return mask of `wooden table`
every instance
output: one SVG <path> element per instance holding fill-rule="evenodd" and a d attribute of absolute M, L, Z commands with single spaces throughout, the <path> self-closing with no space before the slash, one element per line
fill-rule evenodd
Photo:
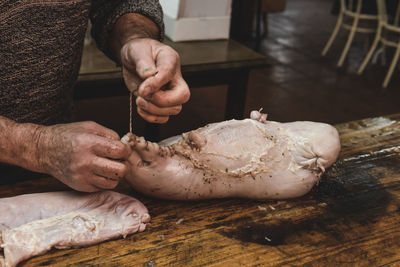
<path fill-rule="evenodd" d="M 182 73 L 190 88 L 196 87 L 228 84 L 228 91 L 225 118 L 230 119 L 234 118 L 239 119 L 243 117 L 247 86 L 250 71 L 255 68 L 265 67 L 269 64 L 265 56 L 261 55 L 233 40 L 194 41 L 192 42 L 173 42 L 167 39 L 165 43 L 173 48 L 180 54 Z M 125 86 L 122 79 L 121 70 L 116 64 L 106 57 L 92 44 L 84 47 L 82 62 L 75 93 L 75 99 L 83 99 L 110 96 L 127 95 L 128 91 Z"/>
<path fill-rule="evenodd" d="M 55 250 L 26 262 L 23 266 L 80 266 L 84 265 L 107 266 L 289 266 L 383 266 L 400 264 L 400 114 L 384 117 L 369 119 L 341 124 L 336 126 L 341 135 L 342 149 L 338 162 L 327 171 L 320 183 L 312 192 L 301 198 L 283 201 L 263 201 L 232 199 L 191 202 L 159 200 L 138 196 L 147 206 L 152 216 L 151 224 L 145 232 L 131 235 L 124 239 L 120 239 L 81 249 Z M 6 197 L 23 193 L 65 189 L 64 186 L 48 177 L 41 180 L 0 187 L 0 197 Z M 117 190 L 127 194 L 134 194 L 132 190 L 124 184 Z"/>

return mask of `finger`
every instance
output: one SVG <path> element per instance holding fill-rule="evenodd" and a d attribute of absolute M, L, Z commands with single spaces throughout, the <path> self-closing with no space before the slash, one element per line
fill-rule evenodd
<path fill-rule="evenodd" d="M 116 141 L 108 139 L 102 139 L 93 146 L 93 150 L 94 152 L 97 156 L 112 159 L 127 159 L 130 153 L 129 147 L 122 143 L 120 140 Z"/>
<path fill-rule="evenodd" d="M 160 124 L 165 123 L 169 120 L 169 116 L 159 116 L 152 114 L 150 114 L 145 111 L 144 111 L 139 107 L 137 107 L 138 114 L 144 119 L 149 122 L 154 123 L 158 123 Z"/>
<path fill-rule="evenodd" d="M 111 160 L 104 158 L 98 157 L 92 161 L 93 167 L 93 173 L 99 176 L 113 180 L 119 180 L 125 176 L 127 171 L 127 167 L 124 163 Z"/>
<path fill-rule="evenodd" d="M 157 71 L 153 54 L 152 47 L 146 40 L 141 39 L 131 43 L 124 47 L 122 57 L 121 59 L 124 66 L 132 73 L 136 72 L 139 77 L 143 80 L 149 77 L 154 75 Z"/>
<path fill-rule="evenodd" d="M 180 62 L 179 55 L 173 50 L 171 48 L 167 49 L 163 49 L 157 56 L 156 62 L 157 73 L 154 75 L 148 78 L 143 82 L 139 88 L 139 92 L 138 92 L 140 96 L 147 96 L 157 91 L 173 79 L 176 74 L 180 73 Z"/>
<path fill-rule="evenodd" d="M 120 138 L 118 134 L 114 131 L 103 126 L 95 122 L 91 121 L 85 121 L 87 122 L 83 122 L 83 124 L 84 128 L 88 130 L 92 133 L 109 139 L 115 140 L 119 140 Z"/>
<path fill-rule="evenodd" d="M 136 96 L 139 89 L 139 87 L 143 80 L 135 73 L 134 73 L 126 68 L 124 65 L 122 71 L 125 84 L 129 91 L 134 93 Z"/>
<path fill-rule="evenodd" d="M 161 116 L 166 116 L 177 115 L 181 111 L 182 107 L 183 106 L 179 105 L 171 107 L 167 107 L 163 108 L 164 107 L 158 107 L 152 103 L 148 101 L 147 101 L 141 97 L 137 97 L 136 102 L 137 106 L 142 110 L 150 114 Z"/>
<path fill-rule="evenodd" d="M 77 191 L 84 192 L 96 192 L 101 190 L 101 189 L 94 185 L 85 183 L 85 184 L 78 183 L 76 184 L 66 184 L 69 186 L 73 189 Z"/>
<path fill-rule="evenodd" d="M 183 79 L 179 79 L 176 83 L 171 83 L 171 89 L 165 90 L 160 90 L 151 95 L 151 96 L 148 100 L 158 107 L 171 107 L 181 105 L 185 103 L 189 100 L 190 96 L 190 92 L 188 87 L 186 83 Z"/>
<path fill-rule="evenodd" d="M 100 189 L 113 189 L 118 185 L 119 181 L 119 180 L 108 179 L 108 178 L 97 175 L 93 175 L 91 181 L 94 187 Z M 98 189 L 97 191 L 99 191 Z"/>

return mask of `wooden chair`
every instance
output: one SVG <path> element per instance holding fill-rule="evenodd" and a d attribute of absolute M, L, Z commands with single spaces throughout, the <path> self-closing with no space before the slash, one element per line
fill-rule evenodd
<path fill-rule="evenodd" d="M 348 0 L 346 5 L 346 0 L 340 0 L 340 9 L 337 22 L 335 27 L 327 43 L 322 52 L 322 56 L 326 55 L 338 33 L 340 28 L 343 28 L 349 31 L 349 35 L 343 51 L 338 62 L 337 66 L 340 67 L 342 66 L 347 55 L 352 42 L 354 38 L 356 32 L 363 33 L 367 33 L 371 34 L 376 32 L 376 25 L 369 27 L 364 27 L 359 26 L 359 21 L 378 21 L 378 15 L 365 14 L 361 13 L 362 8 L 363 0 L 357 0 L 357 5 L 355 8 L 354 5 L 353 0 Z M 352 24 L 347 24 L 344 20 L 348 18 L 353 19 Z"/>
<path fill-rule="evenodd" d="M 400 56 L 400 28 L 398 24 L 400 15 L 400 2 L 398 5 L 395 17 L 393 21 L 393 24 L 389 23 L 388 15 L 387 14 L 385 0 L 377 0 L 379 21 L 378 27 L 374 41 L 367 55 L 361 65 L 358 71 L 358 74 L 362 74 L 362 73 L 366 67 L 377 47 L 378 43 L 382 43 L 382 47 L 388 46 L 396 48 L 391 64 L 382 85 L 383 89 L 387 87 L 389 83 Z M 393 41 L 393 35 L 397 36 L 397 41 Z"/>
<path fill-rule="evenodd" d="M 286 0 L 257 0 L 256 3 L 256 34 L 255 39 L 256 43 L 255 48 L 256 51 L 259 51 L 260 47 L 261 39 L 266 37 L 268 33 L 268 13 L 271 13 L 282 12 L 285 10 L 286 6 Z M 263 33 L 261 29 L 261 28 L 263 28 Z"/>
<path fill-rule="evenodd" d="M 271 13 L 283 12 L 285 10 L 286 6 L 286 0 L 261 0 L 261 6 L 259 7 L 261 10 L 262 16 L 263 30 L 262 37 L 266 37 L 268 33 L 268 14 Z"/>

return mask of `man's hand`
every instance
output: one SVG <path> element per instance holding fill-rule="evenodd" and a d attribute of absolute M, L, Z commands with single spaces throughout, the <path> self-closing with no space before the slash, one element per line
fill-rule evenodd
<path fill-rule="evenodd" d="M 160 32 L 158 26 L 150 19 L 145 16 L 135 13 L 129 13 L 120 17 L 115 24 L 112 33 L 109 46 L 116 58 L 121 62 L 123 69 L 123 74 L 126 85 L 130 90 L 137 87 L 137 77 L 143 81 L 139 88 L 136 101 L 138 113 L 147 121 L 157 123 L 164 123 L 168 121 L 169 116 L 178 114 L 182 108 L 182 104 L 188 101 L 190 96 L 190 91 L 185 81 L 183 80 L 180 68 L 180 59 L 178 54 L 170 47 L 159 42 Z"/>
<path fill-rule="evenodd" d="M 182 108 L 182 104 L 188 101 L 190 96 L 190 92 L 188 87 L 181 74 L 180 67 L 180 59 L 178 54 L 170 47 L 152 39 L 146 38 L 137 38 L 128 41 L 121 49 L 121 61 L 123 68 L 123 74 L 126 85 L 131 91 L 136 86 L 137 76 L 143 81 L 138 89 L 136 101 L 138 113 L 147 121 L 155 123 L 164 123 L 168 121 L 169 116 L 178 114 Z"/>
<path fill-rule="evenodd" d="M 81 191 L 92 192 L 104 189 L 111 189 L 116 187 L 120 179 L 125 176 L 127 169 L 125 164 L 120 160 L 126 159 L 129 154 L 129 149 L 119 141 L 120 139 L 117 133 L 93 122 L 78 122 L 80 123 L 62 124 L 38 128 L 37 138 L 37 155 L 39 170 L 46 173 L 50 174 L 72 188 Z"/>

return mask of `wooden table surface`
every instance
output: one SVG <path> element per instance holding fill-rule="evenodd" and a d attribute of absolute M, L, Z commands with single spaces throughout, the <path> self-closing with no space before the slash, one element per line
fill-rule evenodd
<path fill-rule="evenodd" d="M 23 266 L 172 266 L 352 266 L 393 266 L 400 263 L 400 114 L 390 116 L 370 119 L 341 124 L 336 126 L 341 135 L 342 149 L 338 162 L 326 172 L 318 186 L 313 191 L 301 198 L 283 201 L 261 201 L 237 199 L 213 200 L 192 202 L 157 200 L 138 195 L 123 183 L 117 191 L 136 196 L 147 205 L 152 217 L 151 223 L 145 232 L 131 235 L 126 238 L 106 242 L 86 248 L 63 250 L 54 250 L 44 255 L 30 259 Z M 5 197 L 26 193 L 66 189 L 63 185 L 50 178 L 22 183 L 13 186 L 0 186 L 0 196 Z"/>
<path fill-rule="evenodd" d="M 241 64 L 241 66 L 252 65 L 257 65 L 261 63 L 265 64 L 266 58 L 262 55 L 233 40 L 218 40 L 179 42 L 173 42 L 169 39 L 165 39 L 164 43 L 170 46 L 179 53 L 181 60 L 181 67 L 183 72 L 198 71 L 204 69 L 208 70 L 232 67 L 232 64 Z M 90 79 L 89 75 L 97 75 L 95 79 L 108 79 L 105 75 L 115 73 L 121 78 L 121 68 L 116 66 L 116 64 L 108 58 L 100 51 L 96 47 L 94 43 L 85 45 L 79 75 L 80 80 Z"/>

